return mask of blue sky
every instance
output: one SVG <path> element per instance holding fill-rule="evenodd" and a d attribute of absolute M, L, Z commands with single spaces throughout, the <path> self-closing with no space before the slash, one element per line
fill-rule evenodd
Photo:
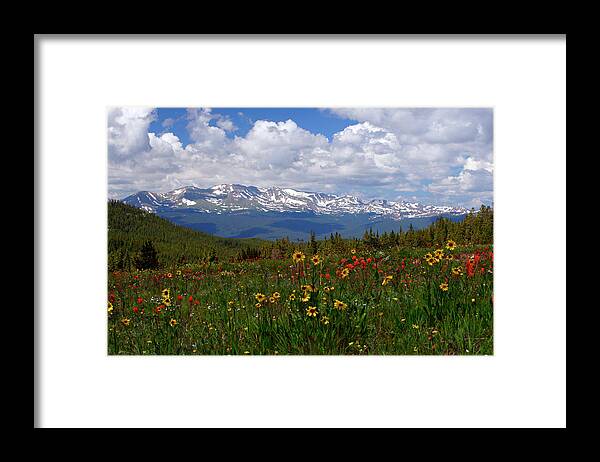
<path fill-rule="evenodd" d="M 331 142 L 332 135 L 357 122 L 335 114 L 329 111 L 315 108 L 212 108 L 213 113 L 222 115 L 232 121 L 235 126 L 235 130 L 225 132 L 230 139 L 239 136 L 244 137 L 252 127 L 256 120 L 265 120 L 279 122 L 284 122 L 289 119 L 294 120 L 298 125 L 314 134 L 321 134 L 327 137 Z M 157 108 L 156 113 L 156 120 L 150 124 L 149 130 L 157 133 L 173 132 L 185 146 L 191 142 L 186 127 L 188 123 L 187 118 L 187 110 L 183 108 Z M 217 126 L 217 119 L 212 119 L 208 125 Z"/>
<path fill-rule="evenodd" d="M 493 201 L 493 110 L 488 108 L 172 108 L 116 107 L 109 110 L 108 125 L 109 197 L 122 198 L 141 190 L 163 192 L 187 185 L 207 187 L 222 183 L 236 183 L 262 187 L 277 186 L 303 190 L 355 195 L 364 199 L 406 200 L 430 204 L 476 207 Z"/>

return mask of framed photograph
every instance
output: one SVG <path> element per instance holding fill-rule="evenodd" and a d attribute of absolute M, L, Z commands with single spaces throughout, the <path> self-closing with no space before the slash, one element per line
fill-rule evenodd
<path fill-rule="evenodd" d="M 108 110 L 108 275 L 108 354 L 145 355 L 489 355 L 493 353 L 493 108 L 169 108 L 115 107 Z"/>
<path fill-rule="evenodd" d="M 38 36 L 34 39 L 35 185 L 35 427 L 378 427 L 566 427 L 566 269 L 560 263 L 566 255 L 566 36 L 247 36 Z M 185 406 L 152 406 L 161 395 L 185 401 Z"/>

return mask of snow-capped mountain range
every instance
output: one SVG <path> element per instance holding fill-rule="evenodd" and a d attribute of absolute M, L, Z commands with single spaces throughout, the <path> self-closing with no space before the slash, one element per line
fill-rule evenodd
<path fill-rule="evenodd" d="M 467 209 L 460 207 L 425 205 L 414 202 L 379 200 L 366 201 L 353 196 L 300 191 L 294 189 L 273 187 L 263 188 L 233 184 L 221 184 L 206 189 L 190 186 L 183 187 L 164 193 L 159 193 L 144 191 L 138 192 L 121 200 L 126 203 L 153 213 L 163 210 L 192 209 L 198 212 L 214 213 L 221 214 L 231 212 L 310 212 L 321 215 L 371 214 L 398 220 L 408 218 L 431 217 L 441 215 L 462 215 L 468 213 Z"/>

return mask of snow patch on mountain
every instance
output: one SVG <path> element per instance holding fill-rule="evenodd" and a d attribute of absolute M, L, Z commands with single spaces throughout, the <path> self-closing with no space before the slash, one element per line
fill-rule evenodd
<path fill-rule="evenodd" d="M 225 213 L 234 211 L 293 212 L 311 212 L 324 215 L 371 214 L 377 217 L 384 217 L 401 220 L 405 218 L 428 217 L 444 214 L 449 215 L 464 215 L 469 211 L 462 207 L 424 205 L 414 202 L 379 200 L 366 201 L 354 196 L 301 191 L 290 188 L 279 188 L 275 187 L 265 188 L 233 184 L 221 184 L 204 189 L 193 186 L 182 187 L 166 193 L 140 192 L 123 199 L 125 203 L 154 212 L 160 208 L 183 209 L 187 208 L 210 213 Z"/>

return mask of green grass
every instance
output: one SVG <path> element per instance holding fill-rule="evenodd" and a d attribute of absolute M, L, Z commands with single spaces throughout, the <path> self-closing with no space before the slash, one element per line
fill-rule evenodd
<path fill-rule="evenodd" d="M 159 271 L 109 272 L 108 291 L 112 309 L 108 314 L 108 353 L 132 355 L 338 355 L 359 354 L 382 355 L 493 355 L 493 264 L 491 252 L 481 247 L 459 248 L 444 253 L 453 255 L 453 260 L 442 260 L 430 266 L 422 257 L 435 249 L 380 251 L 373 255 L 359 249 L 355 254 L 321 255 L 322 262 L 315 267 L 307 254 L 304 264 L 294 264 L 291 257 L 235 263 L 209 263 L 181 266 Z M 256 306 L 256 293 L 271 296 L 276 292 L 281 296 L 277 300 Z M 343 278 L 340 272 L 354 257 L 366 263 L 357 265 Z M 163 301 L 161 292 L 169 288 L 171 304 L 158 310 Z M 306 283 L 315 287 L 306 303 L 302 300 Z M 348 305 L 344 310 L 334 309 L 335 299 Z M 467 261 L 475 254 L 477 260 L 471 273 Z M 316 307 L 317 317 L 307 315 L 308 306 Z M 462 267 L 463 275 L 452 275 L 452 268 Z M 386 275 L 393 276 L 389 283 L 382 285 Z M 442 283 L 449 284 L 446 292 L 439 287 Z"/>

